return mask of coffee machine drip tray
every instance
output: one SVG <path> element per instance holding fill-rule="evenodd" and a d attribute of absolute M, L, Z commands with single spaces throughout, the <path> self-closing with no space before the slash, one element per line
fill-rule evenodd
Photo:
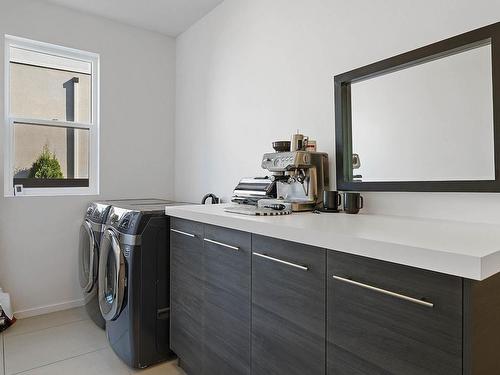
<path fill-rule="evenodd" d="M 316 202 L 306 201 L 290 201 L 292 210 L 293 212 L 310 211 L 315 210 L 317 205 Z"/>

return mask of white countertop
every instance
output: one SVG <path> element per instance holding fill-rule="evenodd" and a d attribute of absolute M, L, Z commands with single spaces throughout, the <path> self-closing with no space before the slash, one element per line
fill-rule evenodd
<path fill-rule="evenodd" d="M 482 280 L 500 271 L 500 225 L 473 223 L 404 217 L 363 214 L 351 215 L 340 213 L 293 213 L 292 215 L 265 217 L 228 213 L 223 210 L 228 204 L 204 205 L 168 206 L 165 211 L 167 215 L 277 238 L 368 257 L 477 280 Z"/>

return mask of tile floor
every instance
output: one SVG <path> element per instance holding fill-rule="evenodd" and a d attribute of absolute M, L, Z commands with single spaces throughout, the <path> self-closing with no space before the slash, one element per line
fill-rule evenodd
<path fill-rule="evenodd" d="M 104 331 L 100 330 L 88 317 L 83 308 L 73 309 L 21 320 L 9 329 L 0 335 L 0 375 L 12 375 L 16 374 L 29 375 L 123 375 L 133 374 L 148 375 L 186 375 L 177 365 L 177 361 L 173 361 L 142 370 L 129 369 L 113 352 L 107 342 Z"/>

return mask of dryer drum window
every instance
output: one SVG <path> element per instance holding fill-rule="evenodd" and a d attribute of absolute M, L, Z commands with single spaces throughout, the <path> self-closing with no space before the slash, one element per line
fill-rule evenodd
<path fill-rule="evenodd" d="M 80 237 L 79 252 L 80 262 L 79 272 L 80 284 L 85 292 L 90 292 L 94 285 L 97 265 L 97 259 L 94 259 L 95 255 L 95 241 L 93 233 L 89 223 L 86 220 L 82 225 L 80 231 Z"/>
<path fill-rule="evenodd" d="M 112 252 L 109 252 L 108 259 L 106 263 L 105 276 L 105 290 L 104 288 L 105 301 L 111 306 L 115 300 L 116 296 L 116 290 L 117 286 L 115 282 L 117 273 L 116 266 L 116 261 Z"/>
<path fill-rule="evenodd" d="M 107 320 L 114 320 L 119 314 L 121 310 L 125 291 L 125 259 L 121 251 L 120 246 L 114 234 L 110 231 L 105 231 L 101 246 L 101 251 L 99 263 L 99 283 L 98 287 L 99 293 L 99 304 L 103 317 Z"/>

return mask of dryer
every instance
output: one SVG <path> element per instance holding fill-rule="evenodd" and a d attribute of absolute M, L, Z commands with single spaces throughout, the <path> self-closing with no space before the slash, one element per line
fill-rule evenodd
<path fill-rule="evenodd" d="M 111 207 L 102 237 L 99 264 L 99 303 L 102 314 L 106 320 L 106 332 L 111 346 L 117 355 L 131 367 L 142 368 L 176 357 L 169 347 L 169 327 L 170 305 L 169 276 L 169 219 L 165 214 L 165 206 L 181 204 L 176 202 L 166 201 L 159 204 L 126 204 Z"/>
<path fill-rule="evenodd" d="M 162 204 L 164 200 L 152 198 L 143 198 L 139 199 L 124 199 L 104 201 L 92 202 L 87 207 L 82 225 L 80 229 L 79 244 L 79 258 L 78 263 L 79 275 L 79 279 L 87 312 L 91 318 L 97 325 L 103 329 L 105 328 L 105 320 L 102 315 L 99 307 L 98 296 L 98 271 L 100 244 L 102 234 L 110 209 L 113 204 L 149 205 Z"/>

